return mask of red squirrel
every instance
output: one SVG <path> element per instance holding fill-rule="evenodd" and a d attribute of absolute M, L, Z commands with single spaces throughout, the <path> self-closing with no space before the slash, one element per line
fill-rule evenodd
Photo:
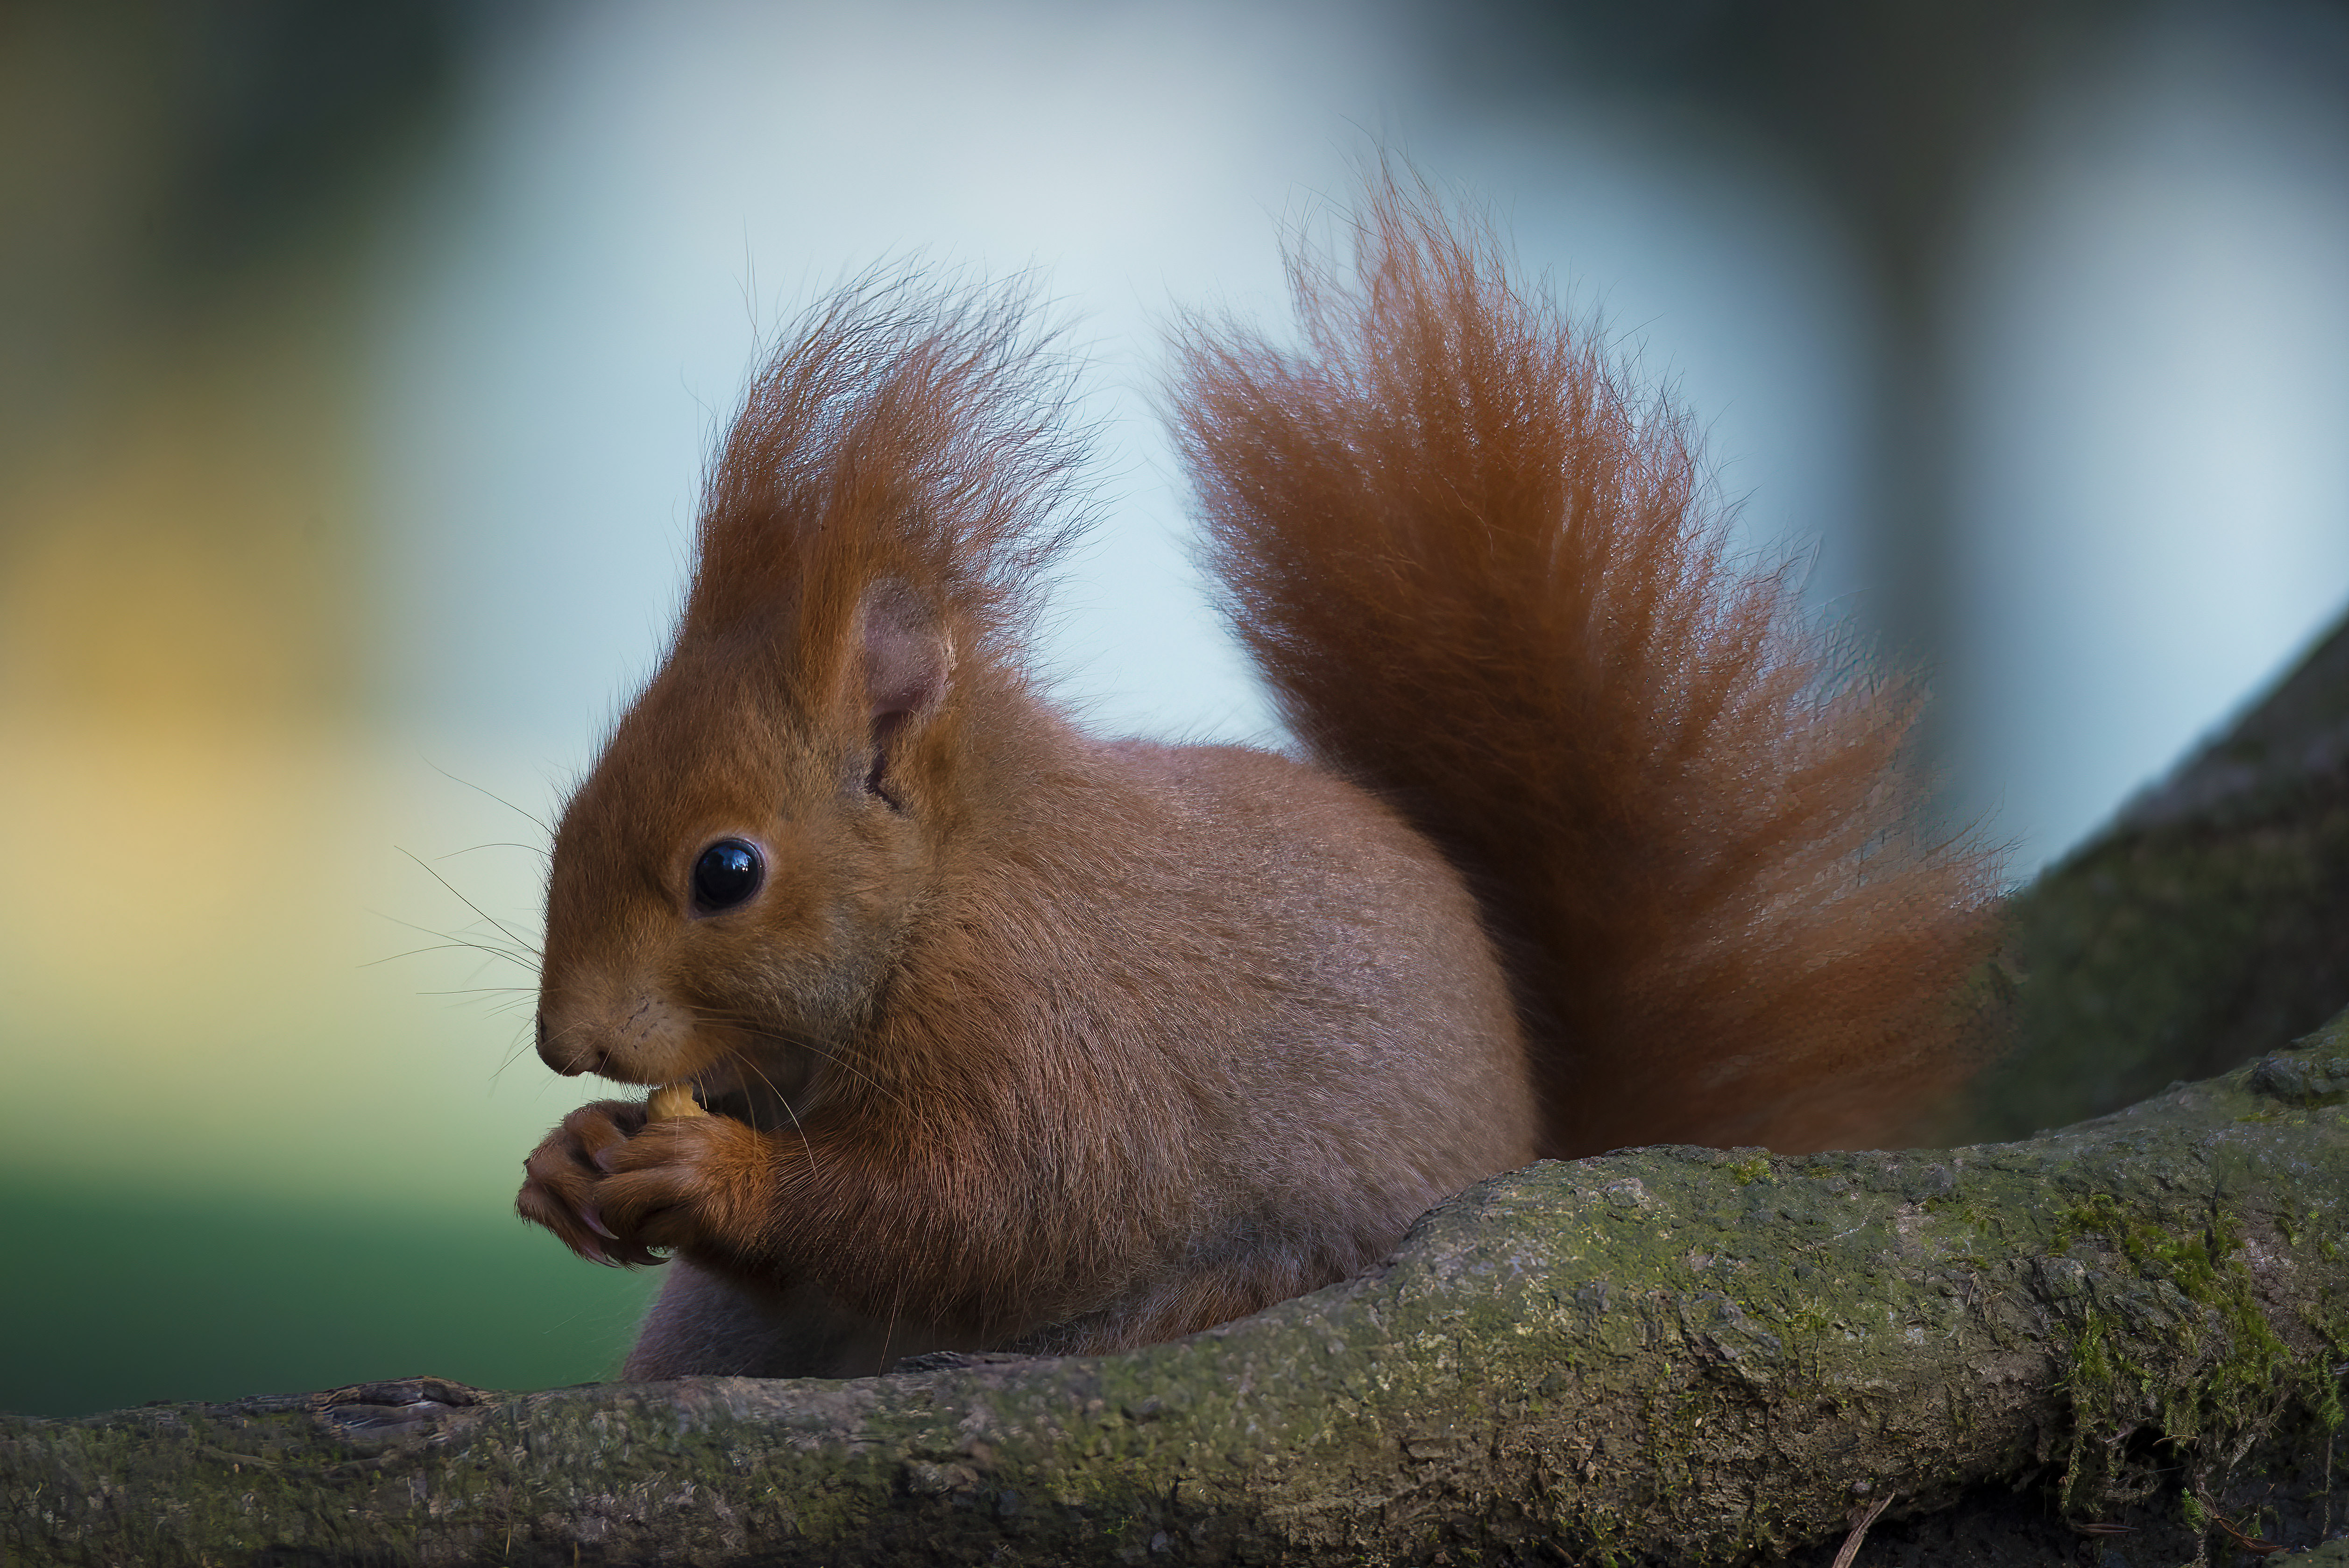
<path fill-rule="evenodd" d="M 1016 298 L 867 281 L 820 305 L 754 381 L 708 484 L 690 589 L 672 648 L 563 811 L 549 878 L 537 1049 L 555 1071 L 690 1088 L 711 1114 L 650 1118 L 643 1102 L 603 1100 L 574 1111 L 529 1159 L 518 1210 L 599 1263 L 676 1261 L 623 1374 L 864 1375 L 940 1348 L 1102 1353 L 1184 1335 L 1338 1280 L 1380 1260 L 1420 1213 L 1477 1180 L 1531 1161 L 1654 1142 L 1849 1148 L 1899 1132 L 1969 1069 L 1954 993 L 1992 944 L 1992 857 L 1970 838 L 1929 836 L 1903 747 L 1918 690 L 1897 675 L 1858 673 L 1802 615 L 1786 572 L 1733 564 L 1681 414 L 1646 395 L 1544 294 L 1512 281 L 1495 236 L 1392 183 L 1365 195 L 1350 261 L 1294 254 L 1299 346 L 1195 315 L 1179 327 L 1170 405 L 1229 619 L 1274 693 L 1300 754 L 1091 738 L 1040 696 L 1021 660 L 1040 571 L 1061 535 L 1076 449 L 1057 420 L 1062 387 Z"/>

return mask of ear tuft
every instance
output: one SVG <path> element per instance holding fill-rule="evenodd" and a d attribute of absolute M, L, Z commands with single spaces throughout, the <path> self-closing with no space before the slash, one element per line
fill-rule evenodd
<path fill-rule="evenodd" d="M 946 695 L 955 662 L 954 639 L 932 607 L 905 581 L 889 578 L 867 589 L 860 608 L 865 695 L 874 738 L 883 738 L 905 720 L 937 705 Z"/>

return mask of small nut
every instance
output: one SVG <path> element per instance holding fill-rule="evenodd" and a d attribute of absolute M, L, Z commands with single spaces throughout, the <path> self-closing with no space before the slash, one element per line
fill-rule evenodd
<path fill-rule="evenodd" d="M 647 1098 L 646 1108 L 648 1119 L 654 1121 L 701 1117 L 709 1114 L 695 1098 L 693 1085 L 689 1082 L 680 1082 L 658 1087 Z"/>

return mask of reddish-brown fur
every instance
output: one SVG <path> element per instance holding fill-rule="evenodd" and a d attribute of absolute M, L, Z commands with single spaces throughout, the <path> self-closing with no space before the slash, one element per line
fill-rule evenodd
<path fill-rule="evenodd" d="M 1361 211 L 1354 275 L 1301 253 L 1290 269 L 1305 346 L 1286 355 L 1247 330 L 1193 325 L 1173 407 L 1207 519 L 1230 616 L 1315 758 L 1393 802 L 1470 874 L 1508 952 L 1542 1094 L 1544 1154 L 1564 1157 L 1651 1141 L 1848 1148 L 1898 1134 L 1971 1070 L 1950 993 L 1988 950 L 1995 856 L 1972 840 L 1928 837 L 1900 753 L 1920 696 L 1899 673 L 1855 671 L 1801 619 L 1785 571 L 1741 571 L 1728 559 L 1680 412 L 1637 389 L 1545 299 L 1513 284 L 1490 238 L 1447 226 L 1438 207 L 1387 186 Z"/>
<path fill-rule="evenodd" d="M 1814 1146 L 1898 1125 L 1961 1069 L 1947 994 L 1984 944 L 1987 868 L 1977 853 L 1915 842 L 1896 752 L 1914 700 L 1896 681 L 1832 685 L 1777 576 L 1730 572 L 1675 416 L 1630 399 L 1596 352 L 1506 281 L 1487 243 L 1388 189 L 1367 203 L 1357 276 L 1299 263 L 1308 348 L 1286 356 L 1243 332 L 1196 325 L 1186 335 L 1177 415 L 1237 623 L 1319 766 L 1245 749 L 1091 740 L 1030 689 L 1019 644 L 1071 458 L 1017 304 L 869 284 L 835 299 L 754 386 L 710 483 L 692 590 L 673 650 L 564 813 L 549 895 L 539 1047 L 549 1065 L 643 1084 L 691 1079 L 718 1115 L 647 1123 L 640 1106 L 605 1100 L 576 1111 L 532 1155 L 520 1210 L 599 1261 L 680 1260 L 626 1371 L 853 1374 L 934 1347 L 1106 1350 L 1193 1331 L 1369 1264 L 1434 1200 L 1531 1157 L 1666 1138 Z M 739 907 L 696 903 L 695 861 L 728 838 L 758 846 L 766 876 Z"/>

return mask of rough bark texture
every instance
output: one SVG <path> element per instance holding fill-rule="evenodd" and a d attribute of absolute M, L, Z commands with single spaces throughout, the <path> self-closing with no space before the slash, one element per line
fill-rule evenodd
<path fill-rule="evenodd" d="M 2064 1517 L 2092 1524 L 2186 1479 L 2224 1512 L 2234 1471 L 2328 1442 L 2349 1347 L 2349 1016 L 2299 1050 L 2036 1141 L 1936 1152 L 1811 1155 L 1662 1148 L 1538 1166 L 1485 1183 L 1427 1216 L 1389 1267 L 1189 1341 L 1102 1359 L 977 1358 L 853 1382 L 708 1380 L 492 1396 L 429 1379 L 222 1406 L 158 1407 L 71 1421 L 10 1420 L 0 1448 L 15 1563 L 620 1563 L 1532 1560 L 1723 1562 L 1777 1555 L 1843 1534 L 1855 1504 L 1889 1496 L 1894 1518 L 1945 1507 L 1981 1485 L 2041 1479 Z"/>
<path fill-rule="evenodd" d="M 428 1379 L 229 1404 L 157 1407 L 67 1422 L 0 1418 L 5 1563 L 716 1563 L 1009 1562 L 1826 1562 L 1853 1525 L 1887 1502 L 1865 1545 L 1868 1563 L 2079 1563 L 2141 1568 L 2316 1544 L 2349 1528 L 2349 1435 L 2339 1432 L 2349 1349 L 2349 1013 L 2292 1050 L 2031 1141 L 1921 1152 L 1810 1155 L 1663 1148 L 1537 1167 L 1482 1184 L 1426 1217 L 1388 1267 L 1189 1341 L 1104 1359 L 953 1358 L 854 1382 L 707 1380 L 497 1395 Z M 2349 999 L 2349 626 L 2234 728 L 2017 901 L 2011 1019 L 2023 1045 L 1979 1104 L 1978 1129 L 2110 1104 L 2159 1078 L 2271 1047 Z"/>

